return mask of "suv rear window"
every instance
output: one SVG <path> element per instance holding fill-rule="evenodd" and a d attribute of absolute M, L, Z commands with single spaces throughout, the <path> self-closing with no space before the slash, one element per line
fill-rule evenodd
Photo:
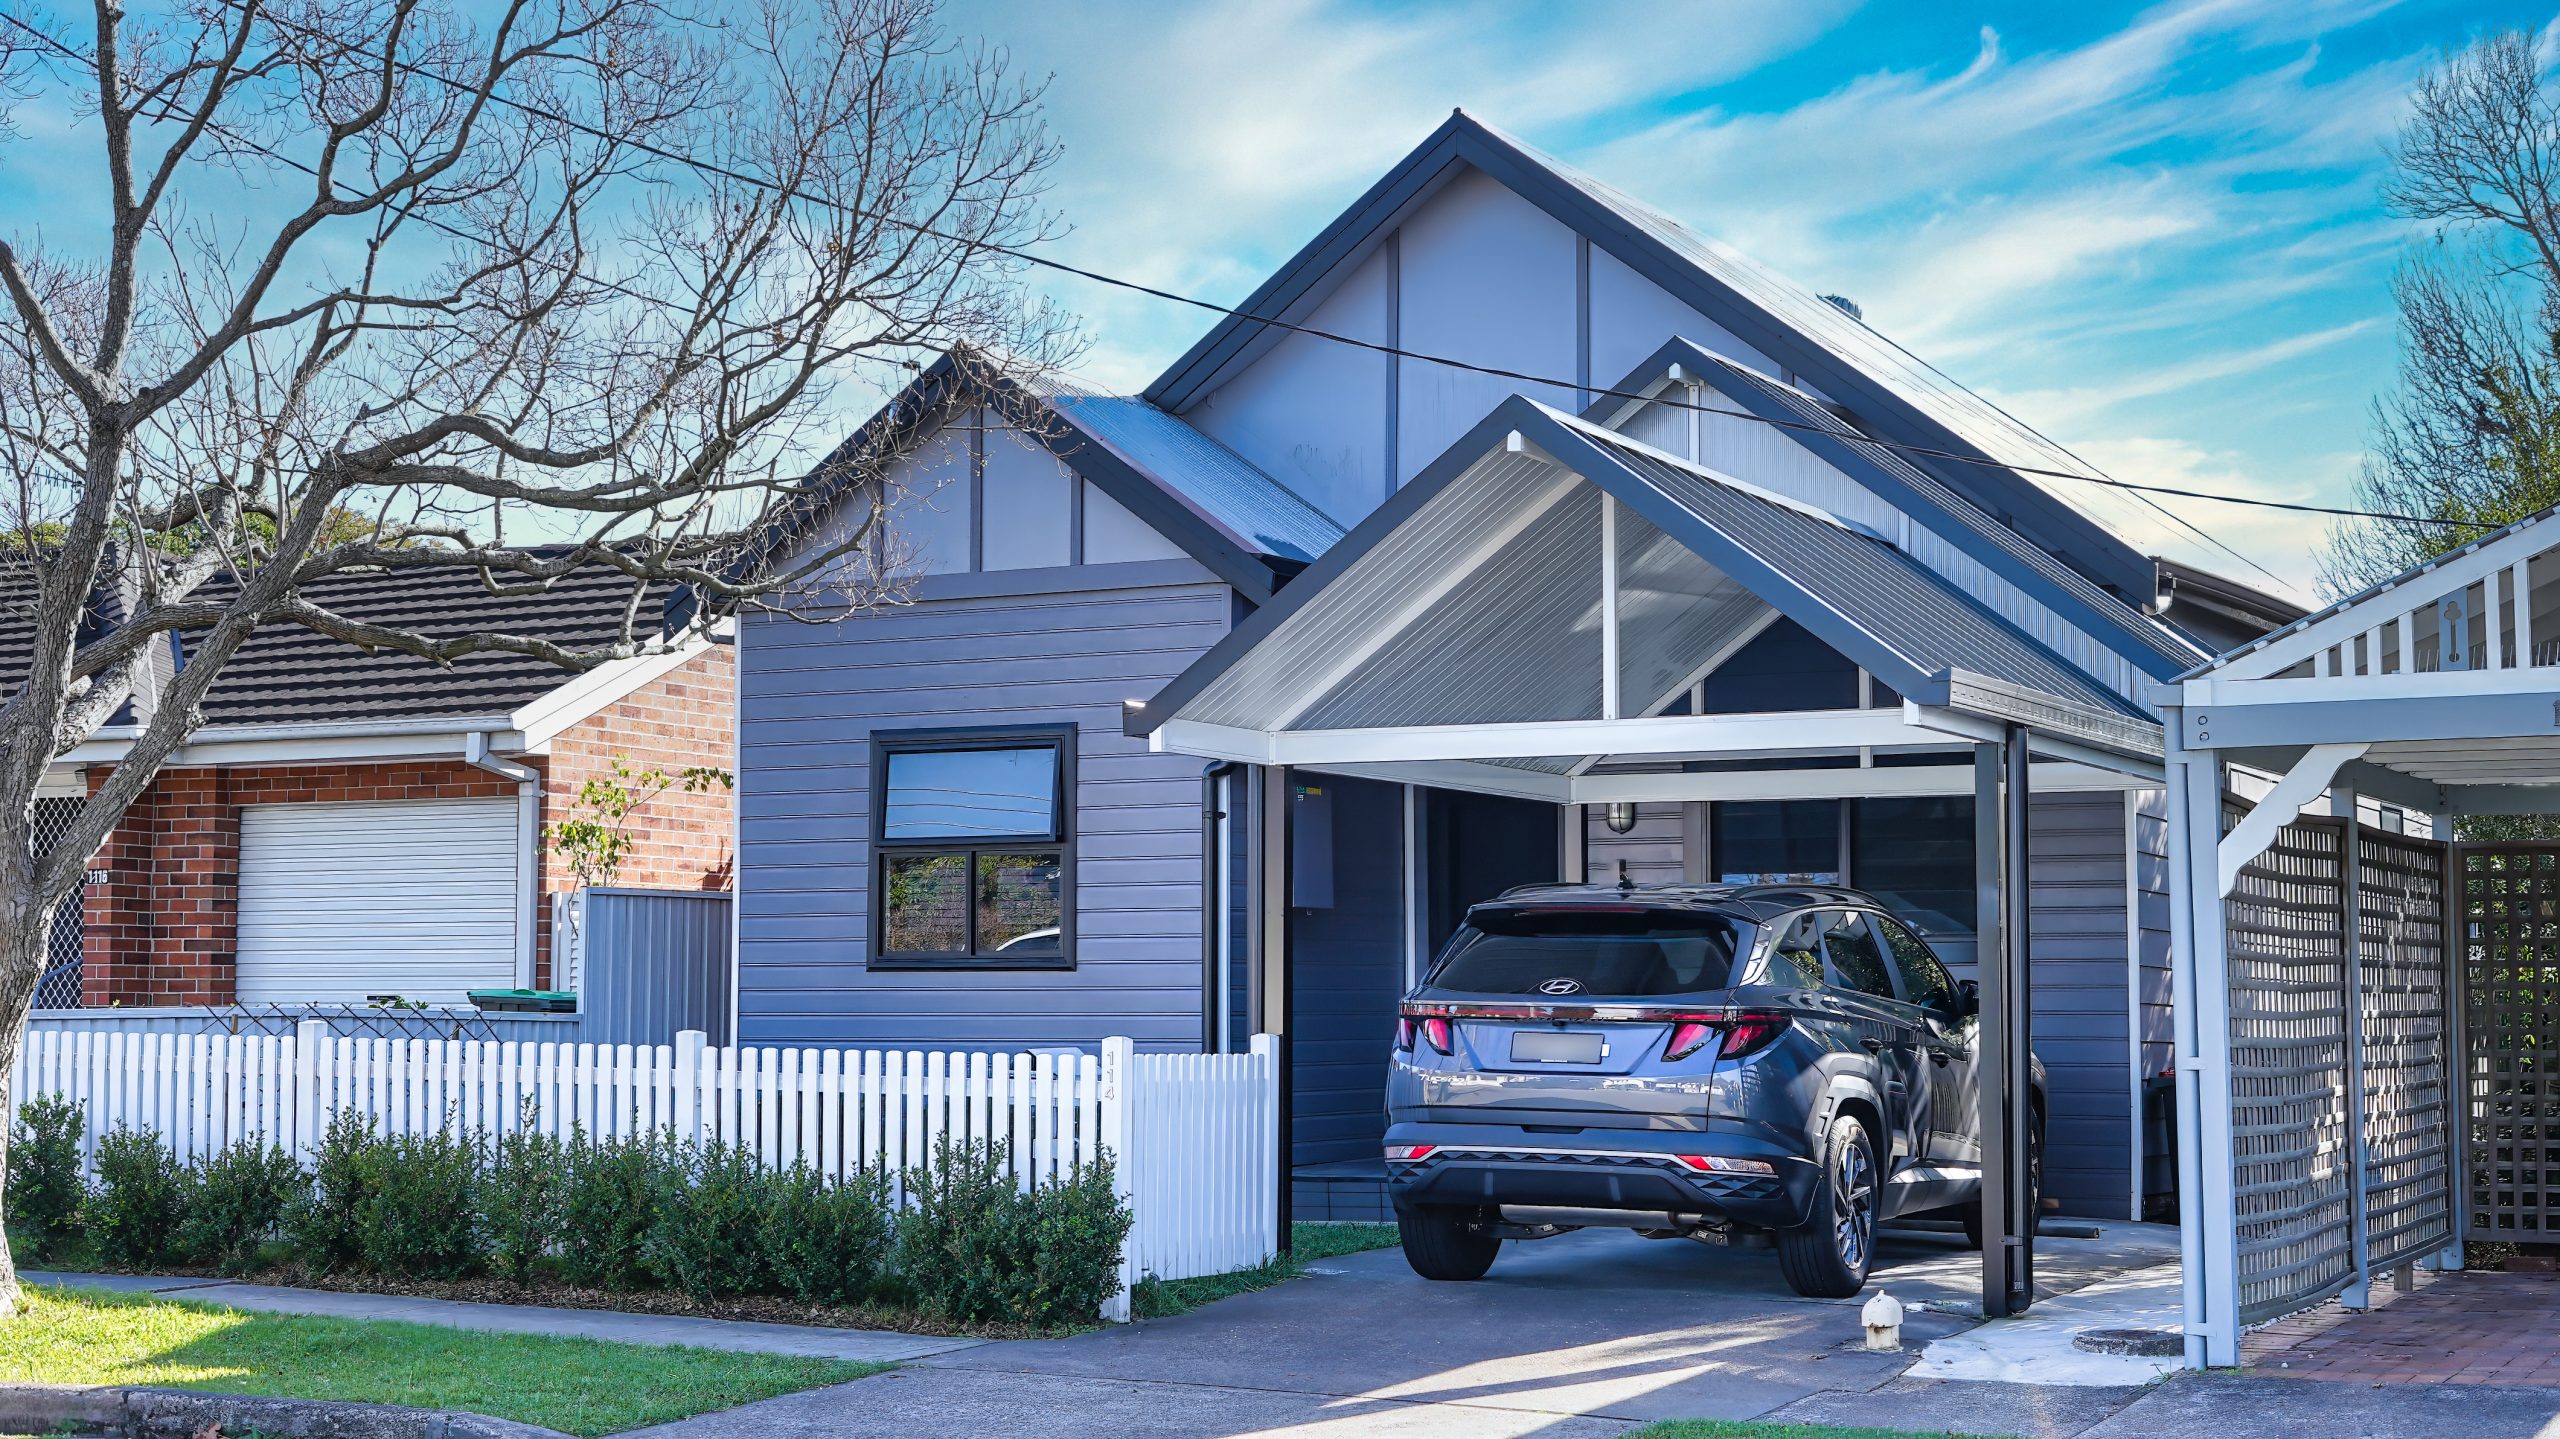
<path fill-rule="evenodd" d="M 1691 994 L 1728 987 L 1742 927 L 1726 917 L 1687 911 L 1596 906 L 1474 910 L 1444 950 L 1429 980 L 1434 986 L 1472 993 L 1638 997 Z M 1558 980 L 1571 981 L 1578 989 L 1541 988 Z"/>

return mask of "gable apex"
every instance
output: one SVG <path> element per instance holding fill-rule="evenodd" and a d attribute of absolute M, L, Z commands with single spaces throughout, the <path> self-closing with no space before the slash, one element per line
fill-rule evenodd
<path fill-rule="evenodd" d="M 1940 481 L 2013 525 L 2096 583 L 2124 595 L 2148 598 L 2157 589 L 2155 563 L 2116 534 L 2133 517 L 2119 516 L 2113 528 L 2082 505 L 2138 507 L 2139 500 L 2091 485 L 2089 496 L 2065 497 L 2023 470 L 2102 476 L 2075 456 L 1923 362 L 1830 302 L 1606 184 L 1459 110 L 1455 112 L 1159 376 L 1144 398 L 1175 415 L 1184 415 L 1265 351 L 1287 338 L 1352 267 L 1462 170 L 1477 170 L 1534 205 L 1602 253 L 1856 416 L 1878 440 L 1945 452 L 1957 458 L 1914 457 Z M 1554 378 L 1592 386 L 1608 377 L 1559 373 Z"/>

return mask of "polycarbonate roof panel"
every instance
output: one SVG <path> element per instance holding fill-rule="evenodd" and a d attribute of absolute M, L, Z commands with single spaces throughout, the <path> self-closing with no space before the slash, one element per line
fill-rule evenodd
<path fill-rule="evenodd" d="M 1579 482 L 1541 457 L 1497 451 L 1482 458 L 1382 538 L 1354 564 L 1284 618 L 1255 645 L 1251 660 L 1227 668 L 1180 708 L 1185 718 L 1260 730 L 1275 727 L 1274 716 L 1295 716 L 1342 684 L 1383 630 L 1391 636 L 1440 604 L 1467 574 L 1545 518 Z"/>
<path fill-rule="evenodd" d="M 1057 385 L 1047 397 L 1052 408 L 1088 439 L 1105 446 L 1258 552 L 1303 563 L 1312 561 L 1344 536 L 1344 528 L 1289 488 L 1184 421 L 1138 398 L 1092 394 Z"/>
<path fill-rule="evenodd" d="M 1517 534 L 1402 628 L 1292 723 L 1294 730 L 1599 718 L 1601 710 L 1599 491 L 1581 484 L 1537 523 Z"/>
<path fill-rule="evenodd" d="M 1709 659 L 1723 654 L 1771 613 L 1765 602 L 1672 537 L 1622 506 L 1616 519 L 1618 546 L 1620 684 L 1623 714 L 1643 714 L 1694 679 L 1697 669 Z"/>
<path fill-rule="evenodd" d="M 1986 610 L 1903 552 L 1879 540 L 1746 492 L 1625 442 L 1610 431 L 1556 415 L 1663 497 L 1788 579 L 1927 675 L 1962 668 L 2117 712 L 2136 713 L 2129 704 Z"/>

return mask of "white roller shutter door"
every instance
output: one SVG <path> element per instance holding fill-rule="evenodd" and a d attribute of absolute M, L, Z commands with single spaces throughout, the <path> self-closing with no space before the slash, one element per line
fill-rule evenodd
<path fill-rule="evenodd" d="M 363 1002 L 372 995 L 394 994 L 411 1001 L 461 1005 L 468 990 L 513 987 L 516 983 L 518 805 L 511 799 L 252 805 L 241 810 L 237 990 L 240 1003 Z"/>

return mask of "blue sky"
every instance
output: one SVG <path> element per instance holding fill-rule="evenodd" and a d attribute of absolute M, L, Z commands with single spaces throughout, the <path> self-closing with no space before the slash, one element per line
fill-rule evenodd
<path fill-rule="evenodd" d="M 2485 25 L 2543 30 L 2554 9 L 2490 1 L 2389 5 L 2363 0 L 2209 0 L 2149 7 L 1728 0 L 1712 4 L 1385 6 L 1286 0 L 1088 7 L 1029 0 L 955 0 L 949 19 L 1010 47 L 1024 68 L 1054 72 L 1050 116 L 1067 149 L 1051 199 L 1073 227 L 1060 256 L 1217 301 L 1236 301 L 1458 104 L 1819 288 L 1856 297 L 1869 322 L 2120 478 L 2293 500 L 2344 500 L 2376 392 L 2389 383 L 2396 350 L 2386 283 L 2412 232 L 2378 207 L 2375 188 L 2412 79 Z M 1197 312 L 1064 279 L 1050 288 L 1089 323 L 1094 343 L 1083 372 L 1104 384 L 1140 385 L 1205 327 Z M 2217 536 L 2291 581 L 2307 581 L 2319 524 L 2272 512 L 2176 501 Z"/>

